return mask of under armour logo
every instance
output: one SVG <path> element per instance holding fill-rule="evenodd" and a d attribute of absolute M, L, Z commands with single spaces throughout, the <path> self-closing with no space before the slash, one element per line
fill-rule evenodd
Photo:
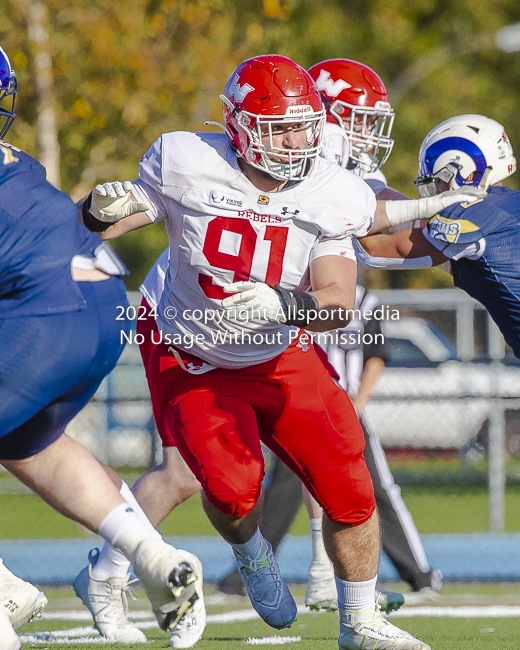
<path fill-rule="evenodd" d="M 236 102 L 240 103 L 244 100 L 245 96 L 255 88 L 245 82 L 241 87 L 239 84 L 239 77 L 236 73 L 232 85 L 230 89 L 230 94 L 234 96 Z"/>
<path fill-rule="evenodd" d="M 284 216 L 291 214 L 295 216 L 301 211 L 297 210 L 292 211 L 288 210 L 288 208 L 284 206 L 281 213 Z"/>
<path fill-rule="evenodd" d="M 342 79 L 333 81 L 329 72 L 321 68 L 319 78 L 314 82 L 319 91 L 323 91 L 330 97 L 337 97 L 342 90 L 352 87 L 349 83 Z"/>
<path fill-rule="evenodd" d="M 296 347 L 300 348 L 303 352 L 307 352 L 309 350 L 308 337 L 302 336 L 301 336 L 299 341 Z"/>

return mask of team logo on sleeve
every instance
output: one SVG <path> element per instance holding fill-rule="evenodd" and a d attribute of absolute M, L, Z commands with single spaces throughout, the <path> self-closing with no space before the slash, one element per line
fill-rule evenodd
<path fill-rule="evenodd" d="M 268 205 L 270 198 L 264 195 L 259 195 L 257 202 L 258 204 L 263 205 Z"/>
<path fill-rule="evenodd" d="M 430 237 L 440 242 L 447 243 L 470 243 L 479 239 L 482 235 L 478 227 L 470 221 L 461 219 L 452 219 L 436 215 L 428 222 L 428 233 Z"/>

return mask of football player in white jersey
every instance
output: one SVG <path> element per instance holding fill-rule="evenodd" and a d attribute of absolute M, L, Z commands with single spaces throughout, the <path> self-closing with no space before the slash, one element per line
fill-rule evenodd
<path fill-rule="evenodd" d="M 370 644 L 379 648 L 426 649 L 430 647 L 387 622 L 379 612 L 374 596 L 379 550 L 379 533 L 371 480 L 363 459 L 363 435 L 349 397 L 331 379 L 300 327 L 316 332 L 344 326 L 354 305 L 356 269 L 351 238 L 434 213 L 447 203 L 444 195 L 413 201 L 379 202 L 361 178 L 319 157 L 325 111 L 309 73 L 285 57 L 270 55 L 249 59 L 232 72 L 222 96 L 225 135 L 181 132 L 161 135 L 141 161 L 139 179 L 132 185 L 112 183 L 97 187 L 83 206 L 83 221 L 108 239 L 163 219 L 170 237 L 170 262 L 158 311 L 158 323 L 162 339 L 151 353 L 148 371 L 154 408 L 174 437 L 180 453 L 201 484 L 204 510 L 217 531 L 230 543 L 253 606 L 268 624 L 280 630 L 293 624 L 297 609 L 269 547 L 257 528 L 263 464 L 260 439 L 298 475 L 324 510 L 324 540 L 335 569 L 340 615 L 339 648 L 348 649 Z M 449 203 L 472 199 L 479 191 L 449 196 Z M 310 269 L 312 293 L 297 291 Z"/>
<path fill-rule="evenodd" d="M 387 159 L 393 145 L 390 135 L 394 116 L 384 84 L 378 75 L 366 65 L 348 59 L 334 59 L 317 63 L 308 70 L 320 93 L 327 112 L 323 140 L 322 155 L 355 173 L 368 183 L 378 198 L 392 199 L 405 197 L 387 186 L 386 178 L 380 169 Z M 379 515 L 383 521 L 383 548 L 398 569 L 401 578 L 423 597 L 432 593 L 431 585 L 439 586 L 438 574 L 430 571 L 424 550 L 412 517 L 398 493 L 379 441 L 371 434 L 358 409 L 366 440 L 365 459 L 373 480 Z M 304 495 L 310 518 L 313 556 L 310 568 L 305 603 L 313 609 L 337 609 L 337 596 L 333 570 L 324 549 L 321 530 L 322 510 L 305 488 Z M 351 345 L 356 349 L 346 353 L 343 347 L 331 343 L 326 346 L 330 364 L 341 377 L 358 372 L 360 377 L 363 368 L 351 360 L 363 356 L 361 346 Z M 398 608 L 404 601 L 402 594 L 379 589 L 378 602 L 387 612 Z M 223 593 L 242 593 L 236 569 L 216 585 Z M 150 284 L 155 287 L 152 270 L 141 289 L 152 305 L 154 300 L 145 287 Z M 358 401 L 357 382 L 350 380 L 348 384 L 350 397 Z M 265 493 L 267 498 L 270 489 L 278 489 L 278 476 L 287 476 L 276 473 Z M 287 533 L 294 505 L 287 500 Z M 269 505 L 272 501 L 268 500 L 262 516 L 263 523 L 269 520 Z M 363 390 L 368 384 L 368 377 L 373 377 L 373 373 L 363 373 Z M 375 359 L 370 359 L 367 366 L 375 367 Z M 276 530 L 279 539 L 284 531 Z M 339 383 L 346 390 L 347 382 Z M 291 477 L 279 480 L 291 481 Z"/>

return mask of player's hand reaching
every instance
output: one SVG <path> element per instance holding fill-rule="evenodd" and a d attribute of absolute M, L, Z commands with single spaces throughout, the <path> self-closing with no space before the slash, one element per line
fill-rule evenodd
<path fill-rule="evenodd" d="M 488 195 L 486 191 L 477 187 L 467 186 L 456 190 L 449 190 L 433 196 L 410 200 L 391 200 L 385 202 L 386 217 L 391 226 L 395 226 L 417 220 L 428 219 L 444 209 L 456 203 L 462 203 L 466 202 L 471 203 L 477 200 L 485 198 Z M 381 223 L 377 228 L 381 229 Z"/>
<path fill-rule="evenodd" d="M 285 323 L 287 319 L 283 307 L 283 302 L 280 294 L 266 284 L 261 282 L 241 281 L 225 285 L 223 288 L 224 292 L 234 294 L 222 300 L 222 307 L 229 310 L 234 309 L 238 312 L 238 319 L 244 320 L 242 313 L 250 314 L 253 320 L 262 320 L 279 324 Z"/>
<path fill-rule="evenodd" d="M 144 212 L 151 207 L 146 203 L 133 200 L 131 196 L 133 185 L 130 181 L 119 182 L 119 181 L 104 183 L 96 186 L 90 196 L 90 202 L 89 211 L 97 220 L 107 223 L 114 223 L 139 212 Z"/>
<path fill-rule="evenodd" d="M 476 200 L 483 199 L 488 195 L 487 191 L 479 187 L 469 186 L 463 186 L 458 189 L 446 191 L 434 196 L 441 201 L 443 209 L 455 203 L 466 202 L 472 202 Z"/>

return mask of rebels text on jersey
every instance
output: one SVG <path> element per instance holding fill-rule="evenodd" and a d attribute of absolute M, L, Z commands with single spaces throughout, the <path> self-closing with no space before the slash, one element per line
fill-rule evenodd
<path fill-rule="evenodd" d="M 164 220 L 170 241 L 170 263 L 158 312 L 158 324 L 163 333 L 171 336 L 178 347 L 188 349 L 208 363 L 221 367 L 240 367 L 261 363 L 281 353 L 289 345 L 289 328 L 223 310 L 220 303 L 227 295 L 222 286 L 232 282 L 247 280 L 292 288 L 299 286 L 311 262 L 321 256 L 340 255 L 355 260 L 351 237 L 364 236 L 371 227 L 376 205 L 374 194 L 360 178 L 323 159 L 318 159 L 309 178 L 280 192 L 264 193 L 257 189 L 241 171 L 224 134 L 176 132 L 162 135 L 141 160 L 138 180 L 134 182 L 134 195 L 152 205 L 147 216 L 153 221 Z"/>

